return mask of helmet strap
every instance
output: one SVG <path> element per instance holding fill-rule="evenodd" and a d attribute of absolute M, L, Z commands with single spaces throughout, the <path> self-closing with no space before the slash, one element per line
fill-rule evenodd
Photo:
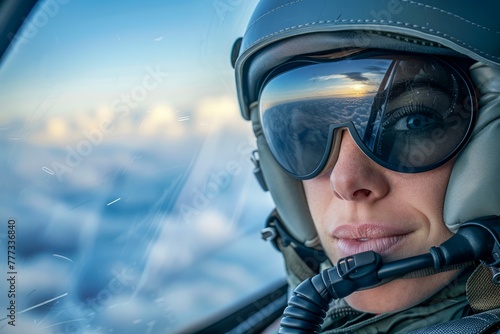
<path fill-rule="evenodd" d="M 273 210 L 266 222 L 266 227 L 261 231 L 262 237 L 264 240 L 272 242 L 276 249 L 280 251 L 283 255 L 287 272 L 295 276 L 301 281 L 314 276 L 319 273 L 320 269 L 322 263 L 328 260 L 324 252 L 321 250 L 305 246 L 293 238 L 286 230 L 276 210 Z"/>

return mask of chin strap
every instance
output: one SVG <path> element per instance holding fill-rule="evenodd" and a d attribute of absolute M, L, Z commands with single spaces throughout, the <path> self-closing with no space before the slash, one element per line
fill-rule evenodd
<path fill-rule="evenodd" d="M 297 278 L 299 282 L 297 284 L 319 273 L 321 264 L 329 260 L 322 250 L 304 246 L 293 238 L 287 231 L 283 225 L 275 209 L 267 218 L 265 228 L 260 231 L 263 239 L 271 242 L 276 249 L 280 251 L 283 255 L 288 273 Z"/>

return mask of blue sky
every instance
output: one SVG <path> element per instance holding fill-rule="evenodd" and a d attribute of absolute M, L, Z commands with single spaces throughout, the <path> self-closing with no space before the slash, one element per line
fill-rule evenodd
<path fill-rule="evenodd" d="M 0 73 L 4 79 L 0 84 L 2 105 L 16 108 L 16 104 L 22 104 L 21 91 L 38 92 L 44 96 L 57 95 L 64 91 L 92 87 L 95 80 L 107 78 L 109 85 L 103 88 L 107 94 L 119 93 L 120 88 L 132 85 L 135 79 L 133 75 L 140 75 L 146 65 L 158 65 L 172 76 L 163 97 L 184 105 L 194 94 L 208 94 L 221 93 L 221 89 L 231 90 L 233 80 L 229 60 L 232 42 L 241 34 L 253 6 L 250 1 L 188 1 L 176 2 L 154 1 L 143 2 L 139 1 L 90 1 L 72 0 L 64 4 L 59 4 L 56 11 L 47 5 L 42 5 L 42 14 L 34 14 L 35 22 L 30 24 L 19 34 L 23 41 L 7 61 L 9 66 L 4 66 Z M 61 86 L 60 90 L 40 89 L 52 80 Z M 220 90 L 214 92 L 214 86 Z M 85 104 L 89 101 L 78 101 Z"/>

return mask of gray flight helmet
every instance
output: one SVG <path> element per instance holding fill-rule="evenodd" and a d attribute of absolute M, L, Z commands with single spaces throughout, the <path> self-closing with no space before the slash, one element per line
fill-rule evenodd
<path fill-rule="evenodd" d="M 238 98 L 243 118 L 252 121 L 257 143 L 263 177 L 276 205 L 277 212 L 285 228 L 300 243 L 309 247 L 321 247 L 309 210 L 301 182 L 287 174 L 274 159 L 263 135 L 258 114 L 258 93 L 263 79 L 270 70 L 296 56 L 321 52 L 360 49 L 378 49 L 466 57 L 479 62 L 476 70 L 486 72 L 482 76 L 500 75 L 500 1 L 479 2 L 448 0 L 426 0 L 422 1 L 400 0 L 341 0 L 261 0 L 256 7 L 243 37 L 235 43 L 232 58 L 235 74 Z M 481 84 L 487 97 L 481 96 L 482 115 L 468 144 L 457 157 L 449 183 L 445 200 L 444 221 L 453 232 L 466 220 L 480 216 L 500 215 L 500 185 L 496 183 L 496 172 L 500 170 L 500 156 L 496 146 L 500 138 L 500 101 L 498 79 Z"/>

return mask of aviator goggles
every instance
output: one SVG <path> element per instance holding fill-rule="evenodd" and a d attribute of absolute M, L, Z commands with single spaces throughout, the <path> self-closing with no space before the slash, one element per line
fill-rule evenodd
<path fill-rule="evenodd" d="M 325 170 L 333 167 L 337 159 L 340 147 L 341 129 L 347 129 L 358 146 L 368 157 L 382 166 L 394 171 L 409 173 L 424 172 L 440 166 L 449 160 L 464 146 L 472 131 L 476 116 L 475 98 L 471 84 L 459 67 L 452 62 L 430 56 L 400 55 L 380 55 L 370 57 L 329 60 L 306 59 L 290 62 L 276 69 L 268 76 L 261 89 L 259 100 L 260 119 L 266 140 L 275 159 L 289 174 L 299 179 L 310 179 L 319 175 Z"/>

